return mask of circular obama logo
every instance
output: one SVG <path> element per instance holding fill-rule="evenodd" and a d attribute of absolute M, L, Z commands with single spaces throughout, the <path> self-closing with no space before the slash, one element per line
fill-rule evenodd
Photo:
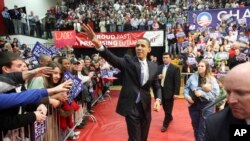
<path fill-rule="evenodd" d="M 209 26 L 212 22 L 212 17 L 210 13 L 206 12 L 204 12 L 200 13 L 197 17 L 197 23 L 201 26 Z"/>

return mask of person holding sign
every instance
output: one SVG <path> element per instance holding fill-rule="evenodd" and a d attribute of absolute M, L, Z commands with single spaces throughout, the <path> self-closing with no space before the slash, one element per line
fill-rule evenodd
<path fill-rule="evenodd" d="M 176 46 L 177 40 L 175 35 L 175 31 L 173 27 L 171 30 L 167 35 L 168 47 L 169 47 L 168 51 L 171 57 L 172 58 L 176 58 L 177 52 L 177 44 Z"/>
<path fill-rule="evenodd" d="M 17 54 L 10 52 L 2 52 L 4 53 L 0 53 L 0 73 L 6 76 L 8 76 L 0 82 L 2 82 L 2 84 L 12 84 L 7 87 L 1 87 L 6 89 L 2 90 L 2 92 L 6 93 L 17 92 L 21 92 L 20 88 L 19 86 L 24 84 L 25 80 L 28 80 L 34 77 L 45 76 L 47 76 L 54 72 L 50 69 L 52 68 L 45 67 L 39 68 L 29 71 L 23 71 L 23 60 Z M 35 121 L 41 121 L 45 120 L 46 116 L 46 111 L 47 111 L 46 107 L 42 106 L 42 104 L 39 105 L 35 111 L 36 112 L 31 112 L 24 114 L 19 115 L 18 112 L 20 107 L 19 106 L 10 108 L 4 110 L 0 110 L 1 115 L 0 118 L 0 132 L 9 130 L 14 129 L 25 126 L 34 122 Z M 51 88 L 53 89 L 47 89 L 49 95 L 50 95 L 61 92 L 60 90 Z M 14 76 L 10 74 L 14 72 Z M 0 138 L 2 138 L 2 134 L 0 134 Z M 66 85 L 62 84 L 61 87 Z"/>
<path fill-rule="evenodd" d="M 118 57 L 114 54 L 109 51 L 106 47 L 102 45 L 101 41 L 97 39 L 97 37 L 89 25 L 82 24 L 84 25 L 82 27 L 85 32 L 90 40 L 103 58 L 113 66 L 120 70 L 123 78 L 122 87 L 120 94 L 116 111 L 121 115 L 125 117 L 129 136 L 129 141 L 147 141 L 150 126 L 151 118 L 151 104 L 150 87 L 152 86 L 153 88 L 156 101 L 155 100 L 154 110 L 159 112 L 161 100 L 161 90 L 157 74 L 157 64 L 154 63 L 147 60 L 147 54 L 151 51 L 150 42 L 148 39 L 144 38 L 139 39 L 136 43 L 135 52 L 136 50 L 136 57 L 133 57 L 126 55 L 122 58 Z"/>
<path fill-rule="evenodd" d="M 182 45 L 182 44 L 185 40 L 186 39 L 186 35 L 183 31 L 182 26 L 181 28 L 179 24 L 179 28 L 178 26 L 176 34 L 177 42 L 178 55 L 180 55 L 182 50 L 183 50 Z"/>

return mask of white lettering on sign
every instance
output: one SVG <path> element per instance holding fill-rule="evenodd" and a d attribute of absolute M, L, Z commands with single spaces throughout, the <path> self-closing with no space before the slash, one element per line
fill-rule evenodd
<path fill-rule="evenodd" d="M 217 14 L 217 18 L 220 22 L 221 20 L 221 19 L 223 16 L 222 15 L 228 14 L 235 17 L 238 19 L 245 18 L 250 18 L 250 10 L 248 9 L 246 9 L 243 15 L 242 16 L 241 18 L 240 15 L 240 10 L 235 10 L 237 11 L 233 13 L 232 9 L 231 11 L 230 9 L 229 13 L 226 12 L 228 11 L 221 11 Z"/>

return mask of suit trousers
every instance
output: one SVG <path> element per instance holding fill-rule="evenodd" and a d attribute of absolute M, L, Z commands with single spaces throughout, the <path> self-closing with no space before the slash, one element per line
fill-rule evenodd
<path fill-rule="evenodd" d="M 162 104 L 165 114 L 164 120 L 163 122 L 163 126 L 167 128 L 169 125 L 169 124 L 173 119 L 172 112 L 173 108 L 174 100 L 173 98 L 169 99 L 164 99 L 162 100 Z"/>
<path fill-rule="evenodd" d="M 129 138 L 128 141 L 147 141 L 148 134 L 150 125 L 151 119 L 147 119 L 144 112 L 141 101 L 140 103 L 136 103 L 132 110 L 130 114 L 126 116 L 126 121 Z"/>

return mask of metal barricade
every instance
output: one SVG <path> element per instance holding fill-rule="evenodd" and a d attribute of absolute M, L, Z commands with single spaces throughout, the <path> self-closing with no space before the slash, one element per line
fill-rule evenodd
<path fill-rule="evenodd" d="M 76 112 L 72 115 L 74 120 L 74 124 L 75 126 L 69 131 L 63 131 L 60 129 L 59 114 L 57 109 L 47 106 L 48 111 L 48 115 L 46 121 L 44 122 L 45 128 L 44 132 L 40 129 L 43 127 L 36 127 L 34 122 L 31 124 L 20 128 L 11 130 L 4 132 L 1 133 L 3 141 L 60 141 L 67 140 L 67 139 L 72 131 L 73 132 L 76 126 L 81 122 L 83 117 L 84 117 L 86 112 L 86 108 L 84 104 L 79 104 L 81 108 Z"/>

